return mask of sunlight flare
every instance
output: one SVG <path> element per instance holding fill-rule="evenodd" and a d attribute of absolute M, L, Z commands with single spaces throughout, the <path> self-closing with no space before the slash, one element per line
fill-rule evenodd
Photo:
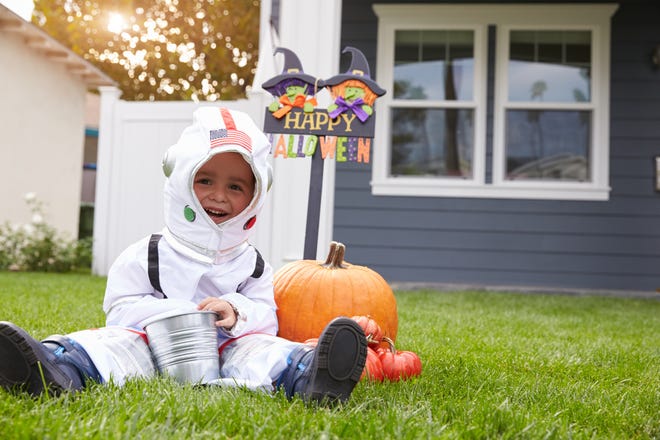
<path fill-rule="evenodd" d="M 121 14 L 113 12 L 109 14 L 108 23 L 107 27 L 108 31 L 118 34 L 124 30 L 126 26 L 126 22 L 124 18 Z"/>

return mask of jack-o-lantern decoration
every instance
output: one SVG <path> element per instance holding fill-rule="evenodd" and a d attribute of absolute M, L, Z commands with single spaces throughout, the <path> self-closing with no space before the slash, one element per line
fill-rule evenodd
<path fill-rule="evenodd" d="M 339 316 L 369 315 L 380 325 L 383 335 L 395 341 L 398 327 L 398 317 L 395 297 L 387 282 L 376 272 L 365 266 L 354 265 L 344 261 L 345 245 L 332 241 L 326 262 L 311 260 L 301 260 L 290 263 L 278 270 L 274 276 L 274 291 L 279 323 L 279 336 L 290 340 L 302 342 L 310 338 L 317 338 L 329 321 Z"/>

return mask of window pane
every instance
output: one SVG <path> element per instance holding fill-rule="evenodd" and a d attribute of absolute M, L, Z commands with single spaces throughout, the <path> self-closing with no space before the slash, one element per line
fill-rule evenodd
<path fill-rule="evenodd" d="M 590 86 L 591 82 L 591 31 L 511 31 L 510 36 L 510 58 L 508 65 L 509 100 L 514 101 L 579 102 L 589 102 L 591 98 Z"/>
<path fill-rule="evenodd" d="M 533 179 L 552 180 L 589 181 L 591 115 L 591 111 L 545 111 L 509 110 L 506 114 L 506 167 L 507 179 L 514 180 Z"/>
<path fill-rule="evenodd" d="M 467 100 L 472 100 L 473 94 L 474 45 L 474 31 L 458 31 L 416 30 L 406 31 L 398 30 L 395 34 L 394 99 Z"/>
<path fill-rule="evenodd" d="M 424 175 L 472 178 L 472 167 L 474 140 L 473 111 L 462 109 L 400 109 L 392 109 L 392 140 L 391 175 Z"/>

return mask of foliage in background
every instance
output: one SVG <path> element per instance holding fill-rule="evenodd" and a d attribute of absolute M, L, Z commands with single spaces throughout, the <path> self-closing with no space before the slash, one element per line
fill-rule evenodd
<path fill-rule="evenodd" d="M 253 78 L 257 62 L 260 15 L 260 0 L 198 0 L 194 1 L 162 0 L 40 0 L 35 2 L 33 21 L 61 43 L 95 65 L 118 83 L 124 100 L 229 100 L 243 97 Z"/>
<path fill-rule="evenodd" d="M 66 272 L 91 266 L 92 252 L 92 243 L 91 238 L 81 240 L 69 239 L 61 234 L 53 227 L 46 224 L 43 205 L 36 197 L 34 193 L 29 193 L 24 197 L 32 214 L 31 222 L 23 225 L 18 225 L 7 223 L 0 225 L 0 270 L 25 271 Z"/>
<path fill-rule="evenodd" d="M 282 393 L 273 395 L 232 388 L 182 386 L 165 379 L 130 381 L 123 387 L 96 384 L 80 393 L 34 399 L 26 395 L 11 395 L 0 388 L 0 433 L 2 438 L 177 439 L 322 439 L 659 439 L 660 432 L 660 300 L 475 292 L 442 292 L 430 291 L 396 292 L 400 322 L 396 346 L 418 352 L 423 363 L 422 375 L 407 381 L 375 383 L 359 382 L 349 402 L 334 409 L 308 407 L 298 399 L 289 402 Z M 1 296 L 0 319 L 13 321 L 38 338 L 103 325 L 102 303 L 105 278 L 78 274 L 8 273 L 0 273 Z"/>

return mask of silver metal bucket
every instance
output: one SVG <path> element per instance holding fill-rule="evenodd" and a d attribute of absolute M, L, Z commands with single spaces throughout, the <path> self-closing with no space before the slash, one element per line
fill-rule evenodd
<path fill-rule="evenodd" d="M 217 329 L 214 323 L 218 318 L 216 313 L 211 311 L 198 311 L 172 315 L 149 322 L 144 327 L 157 368 L 162 373 L 171 376 L 180 383 L 205 383 L 219 379 L 219 363 Z"/>

